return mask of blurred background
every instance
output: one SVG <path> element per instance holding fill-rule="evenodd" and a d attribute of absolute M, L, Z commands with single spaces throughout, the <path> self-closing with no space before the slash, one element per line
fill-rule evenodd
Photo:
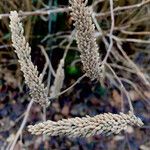
<path fill-rule="evenodd" d="M 46 114 L 38 104 L 34 103 L 28 111 L 28 108 L 30 100 L 28 87 L 25 85 L 23 75 L 20 70 L 20 66 L 17 60 L 17 57 L 11 44 L 11 35 L 9 25 L 9 12 L 12 10 L 17 10 L 21 16 L 25 32 L 25 36 L 27 40 L 32 48 L 32 61 L 37 66 L 40 73 L 43 73 L 43 81 L 49 90 L 55 79 L 54 74 L 56 71 L 61 58 L 62 58 L 68 46 L 67 54 L 65 58 L 65 68 L 64 66 L 65 76 L 62 91 L 69 87 L 74 83 L 84 74 L 80 60 L 80 54 L 75 39 L 69 44 L 74 29 L 73 22 L 71 18 L 68 0 L 0 0 L 0 150 L 10 149 L 15 139 L 14 150 L 48 150 L 52 149 L 57 150 L 149 150 L 150 146 L 150 0 L 113 0 L 115 24 L 113 31 L 113 45 L 108 62 L 126 90 L 127 93 L 122 90 L 113 73 L 108 69 L 106 69 L 106 77 L 103 85 L 96 81 L 92 81 L 88 78 L 83 79 L 71 89 L 57 98 L 53 100 L 51 106 L 47 108 Z M 118 113 L 121 111 L 128 112 L 129 106 L 126 96 L 129 96 L 132 102 L 136 116 L 141 118 L 145 125 L 140 128 L 134 128 L 130 127 L 127 131 L 117 135 L 113 135 L 109 136 L 99 135 L 85 139 L 81 138 L 72 139 L 65 137 L 54 137 L 32 136 L 27 130 L 26 125 L 34 124 L 45 119 L 56 121 L 63 118 L 80 117 L 88 115 L 92 116 L 106 112 Z M 110 0 L 89 0 L 87 5 L 92 9 L 95 22 L 98 26 L 96 27 L 95 34 L 99 48 L 100 53 L 103 59 L 106 54 L 109 41 L 109 34 L 111 25 Z M 29 112 L 24 128 L 20 129 L 22 123 L 27 111 Z M 18 133 L 18 137 L 16 139 L 16 133 Z"/>

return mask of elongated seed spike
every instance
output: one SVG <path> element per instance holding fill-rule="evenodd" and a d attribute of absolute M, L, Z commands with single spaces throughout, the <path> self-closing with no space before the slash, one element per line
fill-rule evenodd
<path fill-rule="evenodd" d="M 47 121 L 42 123 L 37 124 L 32 126 L 33 125 L 28 126 L 28 131 L 35 135 L 46 134 L 53 136 L 57 136 L 58 135 L 62 136 L 75 137 L 87 137 L 99 134 L 102 134 L 109 135 L 113 133 L 116 134 L 120 133 L 121 131 L 127 129 L 127 126 L 130 125 L 139 126 L 139 127 L 143 125 L 143 123 L 140 118 L 136 117 L 135 115 L 130 113 L 128 114 L 124 114 L 122 113 L 117 115 L 118 116 L 119 116 L 116 121 L 116 115 L 117 114 L 108 113 L 102 114 L 93 117 L 89 117 L 89 116 L 81 118 L 76 117 L 76 118 L 63 119 L 59 121 L 55 122 L 51 121 Z"/>
<path fill-rule="evenodd" d="M 15 11 L 11 11 L 10 16 L 10 27 L 12 34 L 12 36 L 11 36 L 13 44 L 12 44 L 15 49 L 15 53 L 17 54 L 21 68 L 21 70 L 23 73 L 25 80 L 25 82 L 28 86 L 30 90 L 30 94 L 33 100 L 43 106 L 45 106 L 47 107 L 50 103 L 47 96 L 47 90 L 42 82 L 41 75 L 40 76 L 36 66 L 35 67 L 31 60 L 31 47 L 30 47 L 28 42 L 26 42 L 26 40 L 23 34 L 24 34 L 24 30 L 20 19 L 17 12 Z"/>

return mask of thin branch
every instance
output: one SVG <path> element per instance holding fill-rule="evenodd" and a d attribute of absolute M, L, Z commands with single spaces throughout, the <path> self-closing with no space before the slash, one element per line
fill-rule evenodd
<path fill-rule="evenodd" d="M 25 114 L 24 118 L 20 127 L 19 130 L 18 130 L 14 140 L 13 141 L 10 148 L 8 146 L 6 150 L 14 150 L 14 148 L 19 137 L 22 131 L 26 124 L 29 114 L 30 111 L 33 103 L 33 101 L 29 101 L 31 102 L 29 103 L 26 111 Z"/>
<path fill-rule="evenodd" d="M 124 51 L 119 43 L 117 41 L 117 46 L 120 51 L 124 57 L 128 62 L 130 66 L 131 67 L 135 69 L 137 73 L 137 76 L 138 74 L 140 78 L 144 81 L 146 85 L 150 87 L 150 83 L 149 82 L 146 78 L 143 72 L 141 72 L 141 71 L 138 67 L 127 55 Z"/>
<path fill-rule="evenodd" d="M 148 31 L 134 32 L 132 31 L 120 30 L 122 33 L 130 35 L 150 35 L 150 32 Z"/>
<path fill-rule="evenodd" d="M 121 80 L 127 83 L 132 86 L 135 90 L 142 98 L 146 100 L 146 99 L 145 95 L 141 93 L 141 92 L 136 85 L 136 84 L 129 80 L 125 78 L 120 77 L 120 81 Z"/>
<path fill-rule="evenodd" d="M 106 65 L 111 71 L 116 79 L 119 83 L 121 87 L 121 88 L 124 92 L 126 95 L 129 105 L 131 111 L 134 112 L 133 106 L 129 95 L 121 81 L 114 71 L 110 65 L 106 63 Z"/>
<path fill-rule="evenodd" d="M 132 39 L 127 38 L 123 38 L 112 35 L 112 38 L 117 41 L 122 42 L 130 42 L 137 43 L 150 44 L 150 40 L 146 40 L 136 39 L 130 38 Z M 108 35 L 109 37 L 109 34 Z"/>
<path fill-rule="evenodd" d="M 114 12 L 123 11 L 131 9 L 139 8 L 142 7 L 142 6 L 147 4 L 150 3 L 150 0 L 144 1 L 144 0 L 140 3 L 136 4 L 127 6 L 123 6 L 121 7 L 119 6 L 114 9 Z M 103 12 L 98 13 L 94 13 L 94 14 L 96 17 L 100 17 L 105 16 L 105 17 L 111 14 L 111 12 L 110 11 L 106 12 L 102 13 Z"/>
<path fill-rule="evenodd" d="M 63 59 L 65 59 L 69 49 L 74 39 L 75 30 L 73 30 L 69 38 L 69 42 L 67 46 L 66 47 L 63 57 Z"/>
<path fill-rule="evenodd" d="M 51 99 L 53 99 L 65 93 L 71 89 L 77 84 L 84 78 L 88 75 L 85 74 L 84 75 L 78 78 L 77 81 L 65 90 L 52 97 L 49 97 L 49 101 Z"/>
<path fill-rule="evenodd" d="M 19 16 L 22 16 L 20 17 L 25 16 L 36 16 L 45 15 L 49 15 L 53 13 L 58 13 L 62 12 L 60 13 L 67 12 L 71 9 L 69 8 L 55 8 L 57 9 L 43 10 L 29 11 L 23 12 L 22 10 L 19 14 Z M 9 17 L 11 15 L 9 14 L 0 14 L 0 19 Z"/>
<path fill-rule="evenodd" d="M 38 46 L 41 50 L 43 54 L 45 57 L 47 63 L 51 72 L 54 77 L 55 77 L 56 74 L 53 68 L 48 56 L 43 46 L 42 45 L 38 45 Z"/>
<path fill-rule="evenodd" d="M 110 63 L 108 64 L 114 68 L 120 69 L 121 70 L 125 70 L 127 72 L 136 74 L 138 73 L 134 70 L 130 68 L 128 68 L 122 65 L 119 65 L 114 63 Z"/>
<path fill-rule="evenodd" d="M 113 35 L 113 32 L 115 24 L 114 14 L 113 9 L 113 0 L 108 0 L 110 1 L 110 5 L 111 19 L 111 27 L 109 35 L 110 45 L 109 46 L 105 57 L 101 64 L 102 64 L 102 65 L 106 63 L 109 56 L 111 49 L 112 51 L 113 43 L 113 37 L 112 39 Z"/>

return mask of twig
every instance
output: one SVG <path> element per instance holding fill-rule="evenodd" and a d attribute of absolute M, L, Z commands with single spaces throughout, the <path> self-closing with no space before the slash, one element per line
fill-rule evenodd
<path fill-rule="evenodd" d="M 139 19 L 134 21 L 135 20 L 132 20 L 128 23 L 125 25 L 119 27 L 115 27 L 114 30 L 121 30 L 131 27 L 131 26 L 136 24 L 137 26 L 138 23 L 142 23 L 150 20 L 150 15 L 148 15 L 148 16 L 140 18 L 141 19 L 137 18 Z"/>
<path fill-rule="evenodd" d="M 106 1 L 104 0 L 98 0 L 94 2 L 93 3 L 91 7 L 93 8 L 99 4 L 100 3 Z"/>
<path fill-rule="evenodd" d="M 85 77 L 87 76 L 85 73 L 84 75 L 78 78 L 77 81 L 65 90 L 52 97 L 49 97 L 49 101 L 51 99 L 53 99 L 65 93 L 75 86 L 77 84 Z"/>
<path fill-rule="evenodd" d="M 38 45 L 38 46 L 41 50 L 43 54 L 45 57 L 47 63 L 51 72 L 54 77 L 55 77 L 56 74 L 53 68 L 48 56 L 43 46 L 42 45 Z"/>
<path fill-rule="evenodd" d="M 26 111 L 25 114 L 24 118 L 20 127 L 19 130 L 18 130 L 14 140 L 13 139 L 13 144 L 12 142 L 10 149 L 8 146 L 6 150 L 14 150 L 14 148 L 18 139 L 20 135 L 20 134 L 25 126 L 27 121 L 27 119 L 29 115 L 29 113 L 33 103 L 33 101 L 29 101 L 31 102 L 29 103 Z"/>
<path fill-rule="evenodd" d="M 142 6 L 147 4 L 150 3 L 150 0 L 144 1 L 144 0 L 140 3 L 136 4 L 127 6 L 123 6 L 121 7 L 119 6 L 114 9 L 114 12 L 123 11 L 131 9 L 138 8 L 142 7 Z M 109 11 L 107 12 L 101 13 L 103 12 L 98 13 L 94 13 L 94 14 L 96 17 L 100 17 L 105 16 L 106 18 L 106 16 L 111 14 L 111 12 Z"/>
<path fill-rule="evenodd" d="M 43 121 L 46 121 L 46 107 L 44 105 L 43 109 L 43 113 L 42 115 L 43 117 Z M 43 143 L 45 141 L 46 137 L 46 135 L 43 135 Z"/>
<path fill-rule="evenodd" d="M 123 38 L 112 35 L 112 38 L 117 41 L 122 42 L 130 42 L 137 43 L 150 44 L 150 40 L 146 40 L 136 39 L 130 38 L 132 39 L 127 38 Z M 109 34 L 108 35 L 109 37 Z"/>
<path fill-rule="evenodd" d="M 126 94 L 129 105 L 131 111 L 134 112 L 134 111 L 130 97 L 124 86 L 119 78 L 109 64 L 106 63 L 106 65 L 111 71 L 116 79 L 119 83 L 121 87 L 121 88 L 124 92 Z"/>
<path fill-rule="evenodd" d="M 68 36 L 71 34 L 71 31 L 62 31 L 55 33 L 51 34 L 47 34 L 41 41 L 41 43 L 45 42 L 45 41 L 49 39 L 47 38 L 54 38 L 55 37 L 56 38 L 61 36 L 65 36 L 63 35 Z"/>
<path fill-rule="evenodd" d="M 99 31 L 98 35 L 95 36 L 99 36 L 99 35 L 102 36 L 102 39 L 105 45 L 105 47 L 107 49 L 109 48 L 109 46 L 111 46 L 108 42 L 107 39 L 105 37 L 103 32 L 100 26 L 99 26 L 97 19 L 95 18 L 94 13 L 92 13 L 92 19 L 93 19 L 93 21 L 98 31 Z M 110 49 L 110 51 L 112 54 L 115 57 L 114 53 L 112 53 L 112 50 Z M 110 55 L 108 54 L 107 58 Z M 113 27 L 114 29 L 115 27 Z M 113 46 L 112 47 L 114 49 Z M 92 9 L 93 12 L 93 9 Z M 113 25 L 113 24 L 112 24 Z M 111 48 L 111 47 L 110 47 Z"/>
<path fill-rule="evenodd" d="M 124 70 L 131 73 L 137 74 L 138 73 L 134 70 L 130 68 L 128 68 L 124 66 L 119 65 L 114 63 L 110 63 L 108 64 L 114 68 L 117 68 L 121 70 Z"/>
<path fill-rule="evenodd" d="M 74 39 L 75 30 L 73 30 L 69 38 L 69 42 L 67 46 L 66 47 L 63 57 L 63 59 L 65 59 L 69 49 Z"/>
<path fill-rule="evenodd" d="M 150 32 L 148 31 L 134 32 L 132 31 L 120 30 L 122 33 L 130 35 L 150 35 Z"/>
<path fill-rule="evenodd" d="M 46 15 L 50 15 L 52 13 L 57 13 L 62 12 L 60 13 L 65 12 L 67 12 L 71 9 L 67 8 L 55 8 L 57 9 L 43 10 L 29 11 L 23 12 L 22 10 L 19 14 L 19 16 L 33 16 Z M 5 18 L 10 16 L 10 14 L 0 14 L 0 19 Z"/>
<path fill-rule="evenodd" d="M 135 69 L 137 73 L 138 76 L 139 74 L 140 78 L 142 78 L 146 85 L 150 87 L 150 83 L 149 82 L 146 78 L 144 74 L 145 73 L 142 73 L 138 67 L 127 55 L 124 51 L 119 43 L 117 41 L 117 46 L 120 51 L 125 58 L 128 62 L 130 65 L 130 67 L 135 68 Z"/>
<path fill-rule="evenodd" d="M 120 81 L 121 80 L 127 83 L 132 86 L 135 90 L 142 98 L 146 100 L 146 96 L 145 98 L 144 94 L 142 94 L 136 85 L 136 84 L 129 80 L 125 78 L 120 77 Z"/>
<path fill-rule="evenodd" d="M 11 45 L 7 44 L 3 45 L 2 46 L 1 44 L 0 49 L 3 49 L 11 47 Z"/>
<path fill-rule="evenodd" d="M 113 32 L 115 24 L 114 14 L 113 9 L 113 0 L 108 0 L 110 1 L 110 5 L 111 17 L 111 27 L 110 31 L 109 36 L 110 43 L 105 57 L 102 62 L 101 65 L 104 65 L 106 63 L 107 59 L 109 56 L 111 49 L 112 51 L 113 43 L 113 37 L 112 39 L 113 35 Z"/>

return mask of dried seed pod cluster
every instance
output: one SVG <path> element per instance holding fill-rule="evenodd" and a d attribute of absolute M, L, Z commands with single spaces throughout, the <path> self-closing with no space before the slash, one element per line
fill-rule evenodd
<path fill-rule="evenodd" d="M 63 119 L 57 122 L 51 121 L 50 120 L 42 123 L 37 124 L 32 126 L 33 125 L 28 126 L 28 129 L 31 133 L 36 135 L 45 134 L 53 136 L 57 136 L 58 135 L 63 136 L 65 135 L 69 137 L 87 137 L 99 134 L 104 134 L 108 135 L 113 133 L 116 134 L 126 129 L 128 125 L 132 125 L 141 126 L 143 125 L 143 123 L 140 118 L 136 117 L 132 112 L 127 113 L 129 114 L 119 113 L 121 114 L 116 114 L 108 113 L 97 115 L 93 117 L 88 116 L 81 118 L 77 117 L 75 118 Z"/>
<path fill-rule="evenodd" d="M 96 80 L 100 81 L 102 80 L 104 75 L 103 76 L 104 66 L 100 66 L 101 60 L 98 50 L 98 46 L 96 42 L 96 38 L 94 37 L 95 27 L 93 23 L 92 22 L 91 13 L 88 7 L 85 6 L 85 3 L 83 3 L 83 0 L 70 0 L 71 8 L 72 12 L 71 15 L 74 21 L 75 21 L 74 25 L 76 30 L 76 38 L 79 50 L 80 50 L 81 55 L 80 55 L 82 63 L 83 63 L 83 68 L 89 78 L 94 79 L 98 79 Z"/>
<path fill-rule="evenodd" d="M 12 38 L 13 46 L 15 49 L 15 51 L 19 59 L 19 62 L 21 67 L 21 71 L 23 72 L 25 80 L 25 82 L 28 86 L 30 89 L 30 94 L 33 100 L 42 105 L 43 106 L 48 106 L 50 102 L 49 101 L 47 95 L 47 90 L 42 82 L 41 74 L 40 76 L 36 66 L 35 67 L 31 60 L 31 47 L 30 47 L 28 42 L 26 42 L 26 40 L 23 34 L 24 32 L 24 30 L 21 22 L 17 12 L 16 11 L 12 11 L 10 15 L 10 27 L 12 34 Z"/>

